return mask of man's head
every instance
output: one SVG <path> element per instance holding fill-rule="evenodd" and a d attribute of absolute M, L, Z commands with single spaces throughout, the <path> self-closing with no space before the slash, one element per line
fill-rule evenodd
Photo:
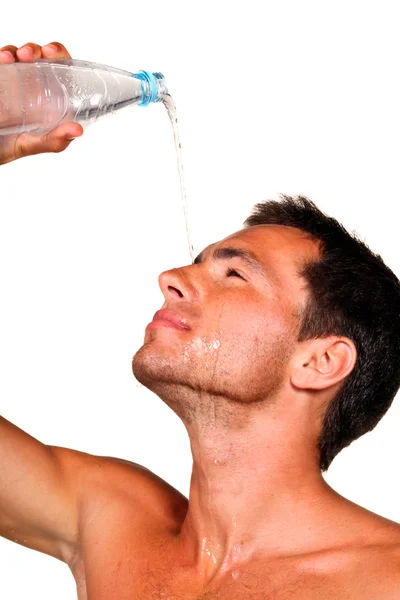
<path fill-rule="evenodd" d="M 137 378 L 167 402 L 185 422 L 201 420 L 207 425 L 215 421 L 238 425 L 232 417 L 246 414 L 277 402 L 291 402 L 312 398 L 314 415 L 321 415 L 322 431 L 319 440 L 321 469 L 325 470 L 338 452 L 362 434 L 372 429 L 389 407 L 400 383 L 400 368 L 397 361 L 400 327 L 400 285 L 393 273 L 360 241 L 346 232 L 336 221 L 323 214 L 308 199 L 283 197 L 282 202 L 270 201 L 259 204 L 245 223 L 246 228 L 205 249 L 192 265 L 163 273 L 160 277 L 160 285 L 165 298 L 164 308 L 181 317 L 188 328 L 170 328 L 165 321 L 157 320 L 146 329 L 145 343 L 134 357 L 133 370 Z"/>

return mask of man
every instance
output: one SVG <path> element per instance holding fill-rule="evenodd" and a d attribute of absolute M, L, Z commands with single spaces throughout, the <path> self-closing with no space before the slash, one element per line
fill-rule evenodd
<path fill-rule="evenodd" d="M 374 427 L 388 409 L 400 385 L 400 282 L 377 255 L 306 199 L 283 197 L 282 201 L 258 204 L 244 229 L 206 248 L 192 265 L 162 273 L 159 282 L 166 301 L 146 329 L 144 342 L 132 362 L 135 377 L 168 404 L 181 417 L 190 437 L 193 465 L 189 500 L 144 467 L 121 459 L 94 456 L 68 449 L 44 445 L 4 419 L 0 420 L 0 533 L 7 538 L 65 561 L 75 577 L 79 600 L 167 599 L 188 600 L 210 599 L 385 600 L 400 598 L 400 526 L 341 497 L 321 477 L 340 450 Z M 20 136 L 3 151 L 2 163 L 37 152 L 62 150 L 68 145 L 67 134 L 81 135 L 78 124 L 67 124 L 46 137 Z M 0 54 L 0 61 L 33 60 L 41 56 L 70 57 L 63 46 L 56 44 L 53 51 L 29 43 L 30 54 L 10 46 L 11 55 Z"/>

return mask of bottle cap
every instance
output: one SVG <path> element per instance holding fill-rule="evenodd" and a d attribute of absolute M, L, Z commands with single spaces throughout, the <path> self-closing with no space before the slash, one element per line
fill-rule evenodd
<path fill-rule="evenodd" d="M 151 103 L 157 100 L 158 92 L 157 80 L 154 74 L 150 72 L 141 70 L 135 73 L 135 77 L 148 84 L 144 86 L 142 84 L 142 99 L 138 106 L 146 106 Z M 156 73 L 157 79 L 162 74 Z"/>

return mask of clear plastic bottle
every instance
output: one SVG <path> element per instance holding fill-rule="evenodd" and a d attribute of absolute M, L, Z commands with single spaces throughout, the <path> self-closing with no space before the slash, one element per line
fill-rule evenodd
<path fill-rule="evenodd" d="M 63 122 L 78 122 L 85 128 L 102 117 L 130 105 L 146 106 L 153 102 L 159 102 L 168 93 L 164 76 L 160 73 L 152 73 L 145 71 L 133 73 L 96 63 L 72 59 L 40 59 L 31 63 L 16 62 L 0 65 L 0 136 L 25 132 L 40 134 L 47 133 Z"/>

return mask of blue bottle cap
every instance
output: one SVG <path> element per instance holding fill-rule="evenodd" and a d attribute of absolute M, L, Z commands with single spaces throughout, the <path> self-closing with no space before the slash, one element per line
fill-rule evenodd
<path fill-rule="evenodd" d="M 142 86 L 142 96 L 141 101 L 138 106 L 146 106 L 153 102 L 157 99 L 158 91 L 157 83 L 156 78 L 153 73 L 146 71 L 141 70 L 134 74 L 134 76 L 148 84 L 147 86 Z M 162 74 L 156 73 L 157 77 Z"/>

